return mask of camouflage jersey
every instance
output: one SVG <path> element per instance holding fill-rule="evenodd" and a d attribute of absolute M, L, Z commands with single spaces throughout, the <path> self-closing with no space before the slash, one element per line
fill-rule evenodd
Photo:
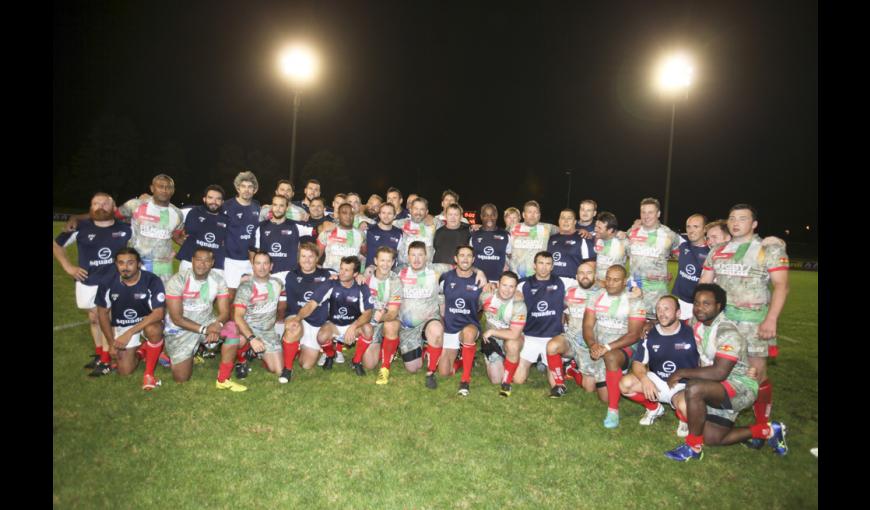
<path fill-rule="evenodd" d="M 227 285 L 224 277 L 215 271 L 210 271 L 204 280 L 197 280 L 191 268 L 177 273 L 170 278 L 166 285 L 166 300 L 181 300 L 183 305 L 183 317 L 202 325 L 208 325 L 215 321 L 214 305 L 216 298 L 225 298 L 229 296 Z M 167 312 L 165 319 L 167 323 L 167 330 L 172 322 Z"/>
<path fill-rule="evenodd" d="M 289 204 L 286 210 L 285 217 L 288 219 L 299 222 L 303 222 L 308 213 L 302 208 L 294 204 Z M 261 207 L 259 214 L 259 222 L 261 222 L 272 219 L 271 204 L 266 204 Z"/>
<path fill-rule="evenodd" d="M 119 209 L 120 214 L 131 220 L 132 236 L 129 246 L 136 249 L 139 253 L 141 258 L 154 263 L 153 272 L 159 276 L 165 281 L 172 275 L 172 265 L 173 249 L 172 232 L 183 228 L 183 213 L 175 205 L 161 206 L 154 203 L 152 198 L 146 200 L 132 199 L 123 204 Z"/>
<path fill-rule="evenodd" d="M 646 312 L 642 299 L 631 298 L 629 292 L 623 290 L 618 296 L 612 296 L 608 294 L 607 290 L 602 288 L 588 297 L 586 310 L 596 314 L 594 332 L 597 343 L 604 344 L 609 343 L 628 333 L 630 320 L 646 321 Z"/>
<path fill-rule="evenodd" d="M 736 324 L 726 318 L 724 313 L 720 313 L 708 327 L 693 317 L 690 322 L 700 357 L 700 366 L 705 367 L 712 366 L 716 357 L 722 358 L 736 362 L 726 380 L 730 382 L 739 382 L 754 392 L 758 391 L 758 382 L 748 375 L 748 345 L 746 340 L 739 332 Z"/>
<path fill-rule="evenodd" d="M 585 312 L 589 299 L 599 291 L 599 287 L 593 284 L 590 288 L 584 289 L 579 286 L 569 288 L 566 292 L 564 303 L 565 307 L 564 314 L 568 316 L 568 323 L 566 329 L 566 336 L 574 343 L 582 348 L 589 348 L 583 340 L 582 331 L 583 321 Z"/>
<path fill-rule="evenodd" d="M 508 329 L 512 326 L 519 326 L 523 328 L 526 322 L 526 316 L 527 312 L 524 300 L 521 298 L 514 297 L 508 300 L 504 300 L 498 296 L 497 292 L 484 292 L 480 294 L 479 302 L 485 314 L 488 327 L 494 329 Z"/>
<path fill-rule="evenodd" d="M 649 290 L 655 292 L 667 292 L 667 283 L 670 278 L 667 261 L 669 257 L 678 255 L 681 241 L 678 235 L 666 226 L 660 223 L 657 228 L 648 231 L 642 227 L 633 228 L 628 233 L 628 254 L 630 258 L 630 271 L 635 280 L 639 280 L 642 288 L 645 293 Z"/>
<path fill-rule="evenodd" d="M 384 310 L 391 305 L 401 305 L 402 299 L 402 283 L 398 276 L 394 273 L 390 272 L 388 278 L 381 280 L 374 273 L 367 279 L 365 283 L 370 290 L 372 295 L 375 299 L 374 310 Z"/>
<path fill-rule="evenodd" d="M 439 280 L 441 274 L 451 270 L 452 266 L 444 264 L 429 264 L 420 271 L 416 271 L 410 267 L 404 267 L 399 272 L 398 277 L 402 285 L 402 297 L 399 316 L 402 328 L 414 328 L 423 324 L 429 320 L 440 318 L 440 306 L 441 298 L 439 294 L 440 289 Z"/>
<path fill-rule="evenodd" d="M 256 333 L 273 332 L 277 317 L 277 307 L 280 295 L 283 289 L 283 284 L 278 278 L 270 277 L 266 282 L 261 283 L 252 278 L 239 284 L 233 304 L 234 308 L 241 308 L 245 309 L 244 319 L 250 328 L 256 330 Z"/>
<path fill-rule="evenodd" d="M 617 265 L 626 266 L 626 262 L 628 243 L 628 239 L 620 239 L 615 236 L 610 239 L 606 240 L 599 238 L 596 239 L 594 249 L 597 255 L 596 268 L 596 281 L 605 281 L 607 269 L 613 265 Z"/>
<path fill-rule="evenodd" d="M 436 220 L 434 225 L 429 226 L 424 223 L 415 223 L 411 217 L 394 221 L 393 225 L 402 230 L 402 237 L 397 248 L 399 265 L 408 265 L 408 246 L 415 241 L 421 241 L 425 243 L 426 247 L 426 259 L 427 263 L 431 263 L 434 255 L 434 238 L 435 232 L 442 224 L 440 221 Z"/>
<path fill-rule="evenodd" d="M 766 316 L 771 296 L 769 288 L 770 274 L 776 271 L 788 271 L 789 259 L 784 247 L 778 245 L 762 246 L 761 238 L 754 234 L 749 242 L 739 243 L 733 241 L 715 246 L 711 249 L 704 264 L 704 271 L 714 271 L 714 281 L 726 291 L 728 299 L 725 315 L 732 321 L 761 323 Z"/>
<path fill-rule="evenodd" d="M 360 257 L 361 248 L 365 241 L 365 234 L 356 229 L 346 229 L 337 225 L 334 229 L 320 233 L 317 238 L 317 242 L 318 246 L 325 255 L 324 261 L 322 267 L 339 271 L 342 257 L 353 256 L 359 258 L 363 264 L 364 258 Z"/>
<path fill-rule="evenodd" d="M 510 249 L 509 268 L 518 275 L 521 280 L 535 274 L 534 267 L 534 255 L 541 251 L 546 251 L 550 236 L 558 231 L 555 225 L 539 223 L 532 227 L 522 223 L 518 223 L 510 231 L 511 240 Z"/>

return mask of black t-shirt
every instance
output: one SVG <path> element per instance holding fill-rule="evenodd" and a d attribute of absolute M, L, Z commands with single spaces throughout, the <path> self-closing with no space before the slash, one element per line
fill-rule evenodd
<path fill-rule="evenodd" d="M 434 253 L 433 262 L 438 263 L 453 264 L 456 247 L 462 245 L 469 246 L 470 234 L 469 226 L 465 224 L 461 224 L 455 231 L 444 226 L 436 230 L 433 243 Z"/>

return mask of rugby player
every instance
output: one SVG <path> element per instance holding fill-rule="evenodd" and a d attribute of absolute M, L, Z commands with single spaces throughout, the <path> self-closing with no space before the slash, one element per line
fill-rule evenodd
<path fill-rule="evenodd" d="M 441 222 L 433 219 L 431 221 L 428 216 L 428 201 L 424 198 L 418 197 L 412 202 L 410 202 L 410 217 L 403 219 L 398 219 L 394 221 L 394 225 L 402 230 L 403 236 L 398 246 L 399 260 L 399 265 L 409 265 L 408 257 L 410 244 L 416 241 L 423 241 L 427 254 L 427 263 L 432 261 L 434 235 L 437 228 L 441 227 Z"/>
<path fill-rule="evenodd" d="M 282 179 L 278 181 L 278 185 L 273 195 L 286 196 L 288 203 L 287 209 L 285 214 L 288 219 L 299 222 L 305 222 L 308 218 L 308 213 L 306 210 L 292 202 L 292 198 L 294 194 L 294 189 L 290 181 Z M 271 219 L 271 205 L 265 204 L 260 208 L 259 221 L 262 222 Z"/>
<path fill-rule="evenodd" d="M 184 231 L 185 239 L 175 258 L 180 261 L 179 271 L 192 269 L 191 259 L 196 248 L 201 247 L 210 249 L 214 255 L 214 262 L 212 270 L 224 276 L 225 242 L 227 231 L 227 219 L 221 212 L 224 196 L 224 189 L 218 185 L 210 185 L 204 190 L 203 205 L 192 208 L 186 215 L 184 223 Z"/>
<path fill-rule="evenodd" d="M 716 220 L 705 225 L 704 229 L 705 233 L 705 237 L 708 247 L 732 241 L 731 240 L 731 236 L 728 231 L 727 222 L 726 220 Z"/>
<path fill-rule="evenodd" d="M 233 301 L 236 290 L 239 286 L 242 274 L 252 274 L 252 266 L 249 252 L 254 232 L 259 222 L 259 202 L 252 198 L 258 189 L 258 182 L 256 176 L 250 171 L 239 172 L 234 181 L 234 186 L 237 192 L 237 196 L 224 202 L 223 212 L 227 219 L 226 256 L 224 265 L 225 271 L 225 277 L 230 293 L 230 300 Z M 234 322 L 230 321 L 225 336 L 232 337 L 237 337 L 237 333 L 233 332 Z"/>
<path fill-rule="evenodd" d="M 758 400 L 753 407 L 757 426 L 770 422 L 772 403 L 772 385 L 767 376 L 767 357 L 775 358 L 779 352 L 776 340 L 777 322 L 785 303 L 789 288 L 788 277 L 789 258 L 783 246 L 777 243 L 765 245 L 756 233 L 758 223 L 756 210 L 750 204 L 736 204 L 729 210 L 728 229 L 732 237 L 730 242 L 713 246 L 704 264 L 700 283 L 716 283 L 727 291 L 729 304 L 724 311 L 726 317 L 731 320 L 748 343 L 749 365 L 755 368 L 760 385 L 758 389 Z M 772 293 L 768 288 L 772 284 Z"/>
<path fill-rule="evenodd" d="M 540 205 L 535 200 L 529 200 L 523 207 L 523 223 L 516 224 L 513 228 L 509 230 L 511 237 L 511 243 L 509 263 L 510 270 L 516 273 L 522 279 L 532 276 L 536 271 L 534 260 L 537 254 L 547 249 L 549 237 L 557 232 L 558 228 L 553 224 L 539 223 L 541 214 Z"/>
<path fill-rule="evenodd" d="M 368 228 L 369 224 L 374 223 L 374 221 L 366 215 L 361 202 L 361 198 L 356 192 L 351 192 L 346 195 L 348 203 L 352 206 L 353 214 L 353 227 L 362 231 L 364 231 Z"/>
<path fill-rule="evenodd" d="M 668 385 L 674 390 L 680 382 L 685 382 L 685 390 L 678 395 L 685 399 L 689 431 L 684 444 L 664 454 L 668 457 L 679 462 L 703 458 L 703 445 L 728 445 L 746 441 L 751 439 L 763 443 L 765 439 L 777 455 L 787 455 L 788 448 L 785 442 L 786 425 L 775 421 L 759 423 L 746 427 L 733 427 L 740 411 L 752 405 L 759 390 L 758 382 L 750 374 L 747 339 L 740 331 L 740 326 L 727 318 L 728 301 L 725 290 L 717 284 L 702 283 L 695 288 L 693 305 L 695 341 L 699 340 L 699 352 L 702 366 L 697 368 L 679 368 L 668 377 Z M 743 235 L 746 224 L 735 229 Z M 734 238 L 739 236 L 733 231 Z"/>
<path fill-rule="evenodd" d="M 554 265 L 553 274 L 559 277 L 574 278 L 581 261 L 595 260 L 596 256 L 594 248 L 595 241 L 591 239 L 584 239 L 577 231 L 575 213 L 570 209 L 563 209 L 560 214 L 559 219 L 558 232 L 550 237 L 547 250 L 553 255 Z"/>
<path fill-rule="evenodd" d="M 447 221 L 447 210 L 450 205 L 459 205 L 459 195 L 450 189 L 443 191 L 441 203 L 442 210 L 435 218 L 443 223 Z M 462 209 L 460 207 L 460 222 L 463 223 L 468 224 L 468 220 L 463 217 L 461 213 Z"/>
<path fill-rule="evenodd" d="M 577 285 L 567 289 L 564 295 L 564 312 L 567 317 L 567 327 L 564 335 L 560 335 L 547 342 L 546 349 L 547 363 L 553 381 L 550 396 L 557 399 L 566 393 L 565 375 L 573 376 L 578 385 L 582 385 L 587 392 L 595 391 L 594 371 L 589 369 L 587 378 L 582 378 L 583 372 L 577 370 L 577 366 L 589 368 L 592 364 L 588 346 L 583 338 L 583 323 L 585 311 L 590 297 L 599 291 L 595 278 L 595 262 L 587 261 L 580 264 L 577 269 L 575 275 Z M 574 362 L 568 372 L 563 373 L 563 358 L 573 358 Z M 606 396 L 603 389 L 599 387 L 600 397 L 604 400 Z"/>
<path fill-rule="evenodd" d="M 474 252 L 475 258 L 474 264 L 485 273 L 489 282 L 498 282 L 503 272 L 508 270 L 507 258 L 510 253 L 510 238 L 508 232 L 497 227 L 498 211 L 494 204 L 488 203 L 481 206 L 481 220 L 482 228 L 476 231 L 471 235 L 469 243 Z"/>
<path fill-rule="evenodd" d="M 166 308 L 169 316 L 165 321 L 165 349 L 170 358 L 173 377 L 176 382 L 187 382 L 192 375 L 193 357 L 201 344 L 215 344 L 219 341 L 221 330 L 230 317 L 229 295 L 225 280 L 221 274 L 213 270 L 215 259 L 214 253 L 208 248 L 198 246 L 193 253 L 190 269 L 182 269 L 170 279 L 166 286 Z M 247 388 L 230 380 L 238 345 L 238 338 L 225 341 L 221 349 L 221 358 L 216 385 L 216 389 L 228 389 L 234 392 L 244 392 Z M 219 313 L 213 312 L 215 303 Z"/>
<path fill-rule="evenodd" d="M 589 348 L 589 361 L 581 357 L 581 370 L 584 376 L 594 377 L 597 387 L 603 382 L 605 383 L 608 409 L 604 422 L 604 428 L 616 428 L 619 424 L 619 413 L 618 408 L 620 395 L 619 384 L 623 371 L 629 368 L 633 351 L 632 347 L 640 338 L 645 321 L 646 313 L 643 299 L 633 297 L 626 289 L 627 272 L 622 265 L 612 265 L 607 271 L 604 287 L 588 298 L 583 321 L 583 338 Z M 599 398 L 603 396 L 599 390 Z"/>
<path fill-rule="evenodd" d="M 643 426 L 649 426 L 666 411 L 661 403 L 669 404 L 676 410 L 679 421 L 677 436 L 684 437 L 689 433 L 684 413 L 672 401 L 673 396 L 682 390 L 685 386 L 682 382 L 671 388 L 667 383 L 669 377 L 677 370 L 683 368 L 698 368 L 699 357 L 692 329 L 679 320 L 680 306 L 678 299 L 672 295 L 662 296 L 656 305 L 657 324 L 644 336 L 633 355 L 630 373 L 622 377 L 619 384 L 620 390 L 625 397 L 644 406 L 647 411 L 638 423 Z"/>
<path fill-rule="evenodd" d="M 130 225 L 114 220 L 115 203 L 111 196 L 105 193 L 99 192 L 92 197 L 89 212 L 90 219 L 77 222 L 77 230 L 72 232 L 62 232 L 53 242 L 53 254 L 67 274 L 75 280 L 75 291 L 77 307 L 87 311 L 91 334 L 95 348 L 93 359 L 84 368 L 93 370 L 89 375 L 95 377 L 109 374 L 111 370 L 110 347 L 100 328 L 95 300 L 98 286 L 117 277 L 117 270 L 114 259 L 117 252 L 126 246 L 133 234 Z M 76 242 L 78 257 L 78 265 L 72 264 L 68 259 L 63 249 Z"/>
<path fill-rule="evenodd" d="M 671 292 L 679 299 L 680 320 L 688 320 L 692 317 L 693 295 L 695 287 L 699 281 L 704 262 L 710 249 L 705 240 L 704 226 L 707 222 L 706 217 L 701 214 L 694 214 L 686 220 L 686 235 L 687 239 L 680 244 L 677 277 Z"/>
<path fill-rule="evenodd" d="M 326 216 L 328 221 L 334 224 L 337 223 L 337 215 L 338 209 L 342 204 L 347 203 L 347 195 L 343 193 L 339 193 L 334 196 L 332 203 L 332 208 L 326 210 Z"/>
<path fill-rule="evenodd" d="M 628 233 L 628 246 L 627 250 L 631 272 L 631 280 L 642 289 L 642 297 L 648 319 L 655 320 L 655 304 L 661 296 L 667 294 L 670 277 L 667 264 L 669 257 L 676 257 L 679 253 L 680 237 L 669 228 L 659 222 L 661 212 L 659 202 L 656 198 L 645 198 L 640 203 L 640 226 L 630 229 Z"/>
<path fill-rule="evenodd" d="M 433 239 L 433 250 L 434 248 L 433 262 L 449 264 L 453 262 L 457 246 L 468 246 L 471 233 L 468 225 L 461 222 L 462 210 L 460 206 L 456 204 L 449 204 L 446 208 L 444 215 L 445 224 L 436 230 Z"/>
<path fill-rule="evenodd" d="M 117 358 L 119 375 L 129 375 L 138 367 L 139 359 L 135 351 L 144 338 L 145 366 L 142 389 L 149 391 L 162 383 L 154 377 L 154 372 L 164 345 L 163 334 L 163 327 L 165 295 L 163 282 L 151 272 L 140 269 L 141 257 L 134 248 L 126 247 L 118 250 L 115 254 L 115 263 L 118 275 L 105 282 L 99 284 L 95 299 L 101 331 L 109 343 L 111 352 Z"/>
<path fill-rule="evenodd" d="M 505 226 L 505 230 L 509 232 L 512 231 L 513 227 L 518 224 L 521 220 L 521 215 L 519 210 L 515 207 L 509 207 L 503 212 Z"/>
<path fill-rule="evenodd" d="M 325 204 L 323 199 L 320 197 L 315 197 L 310 201 L 309 210 L 309 215 L 308 219 L 304 224 L 312 228 L 318 233 L 322 231 L 324 224 L 330 224 L 334 229 L 334 224 L 330 223 L 324 213 Z"/>
<path fill-rule="evenodd" d="M 476 340 L 481 328 L 478 318 L 479 300 L 482 290 L 476 281 L 475 272 L 472 268 L 474 253 L 469 245 L 460 245 L 455 248 L 454 253 L 455 269 L 442 274 L 439 279 L 439 284 L 444 297 L 443 363 L 452 366 L 461 345 L 462 373 L 458 394 L 463 397 L 468 395 L 472 369 L 476 350 Z M 449 215 L 453 213 L 452 206 L 448 207 L 448 223 L 452 220 Z"/>
<path fill-rule="evenodd" d="M 375 299 L 372 323 L 374 329 L 372 338 L 374 344 L 381 343 L 381 349 L 369 349 L 363 358 L 363 367 L 370 370 L 375 367 L 379 356 L 381 363 L 376 384 L 383 385 L 388 383 L 392 359 L 399 347 L 399 333 L 400 323 L 398 319 L 402 298 L 402 283 L 396 274 L 391 271 L 395 263 L 396 253 L 394 249 L 383 245 L 376 250 L 373 265 L 376 269 L 365 281 Z M 381 209 L 393 207 L 391 203 L 384 203 Z"/>
<path fill-rule="evenodd" d="M 366 267 L 374 265 L 374 258 L 380 247 L 386 246 L 396 251 L 403 235 L 401 229 L 392 225 L 395 218 L 395 207 L 391 202 L 386 202 L 380 205 L 378 215 L 378 223 L 370 228 L 366 230 Z"/>
<path fill-rule="evenodd" d="M 322 250 L 323 267 L 338 271 L 342 258 L 349 256 L 354 256 L 363 260 L 361 255 L 366 248 L 366 236 L 359 230 L 353 227 L 353 213 L 351 204 L 341 204 L 338 209 L 338 226 L 331 230 L 321 232 L 317 238 L 318 247 Z"/>
<path fill-rule="evenodd" d="M 365 215 L 373 220 L 377 220 L 380 208 L 380 207 L 384 202 L 383 198 L 376 194 L 371 194 L 366 203 L 365 210 Z"/>
<path fill-rule="evenodd" d="M 594 238 L 596 234 L 595 232 L 597 209 L 597 202 L 590 199 L 584 199 L 579 203 L 578 212 L 578 218 L 576 224 L 577 231 L 584 238 Z"/>
<path fill-rule="evenodd" d="M 312 240 L 313 229 L 300 222 L 285 218 L 287 205 L 290 203 L 284 195 L 275 195 L 271 201 L 270 219 L 261 222 L 256 229 L 252 245 L 254 250 L 262 250 L 268 253 L 272 261 L 271 275 L 283 282 L 289 271 L 297 266 L 299 243 L 305 240 Z M 279 335 L 283 333 L 283 328 L 279 328 Z"/>
<path fill-rule="evenodd" d="M 485 358 L 488 376 L 493 384 L 500 384 L 500 395 L 506 397 L 511 395 L 513 378 L 519 363 L 519 359 L 523 344 L 523 331 L 526 321 L 527 310 L 521 294 L 515 293 L 519 280 L 517 274 L 505 270 L 498 280 L 498 288 L 494 291 L 485 288 L 480 297 L 480 304 L 483 310 L 487 328 L 482 335 L 481 350 Z"/>
<path fill-rule="evenodd" d="M 404 219 L 410 216 L 409 210 L 402 207 L 403 201 L 403 197 L 401 192 L 398 188 L 390 187 L 386 193 L 386 201 L 393 204 L 396 214 L 396 219 Z M 409 197 L 409 204 L 411 203 L 410 196 Z"/>
<path fill-rule="evenodd" d="M 311 201 L 321 196 L 321 183 L 316 179 L 309 179 L 306 184 L 303 190 L 303 200 L 301 201 L 291 202 L 295 205 L 310 213 L 310 209 Z"/>

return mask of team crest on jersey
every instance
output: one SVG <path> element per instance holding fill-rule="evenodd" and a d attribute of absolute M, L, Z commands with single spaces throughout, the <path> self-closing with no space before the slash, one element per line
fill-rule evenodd
<path fill-rule="evenodd" d="M 690 248 L 689 250 L 688 248 L 684 250 L 684 254 L 689 254 L 690 252 Z"/>
<path fill-rule="evenodd" d="M 114 293 L 112 293 L 111 296 L 110 295 L 112 301 L 116 301 L 118 299 L 119 295 L 120 294 Z"/>
<path fill-rule="evenodd" d="M 549 290 L 554 290 L 558 289 L 558 286 L 556 285 L 550 285 L 546 287 L 548 291 Z"/>
<path fill-rule="evenodd" d="M 223 228 L 226 228 L 226 223 L 217 222 L 216 225 Z"/>
<path fill-rule="evenodd" d="M 271 232 L 270 230 L 265 230 L 264 233 L 267 236 L 269 236 Z"/>
<path fill-rule="evenodd" d="M 450 284 L 450 288 L 452 289 L 455 288 L 455 282 L 451 282 Z"/>
<path fill-rule="evenodd" d="M 531 294 L 534 295 L 536 294 L 539 289 L 531 289 Z"/>
<path fill-rule="evenodd" d="M 239 212 L 241 213 L 237 213 L 237 218 L 241 219 L 243 214 L 244 213 Z"/>
<path fill-rule="evenodd" d="M 314 280 L 316 282 L 322 282 L 326 280 L 326 277 L 315 277 Z"/>
<path fill-rule="evenodd" d="M 89 241 L 93 241 L 93 239 L 94 239 L 96 235 L 94 234 L 90 234 L 89 233 L 88 238 Z"/>
<path fill-rule="evenodd" d="M 134 299 L 144 299 L 146 296 L 146 294 L 144 293 L 134 293 L 133 296 Z"/>
<path fill-rule="evenodd" d="M 476 285 L 466 285 L 466 290 L 469 291 L 476 291 L 478 290 L 478 286 Z"/>
<path fill-rule="evenodd" d="M 302 277 L 297 277 L 296 280 L 297 278 L 297 283 L 301 283 L 302 281 Z"/>
<path fill-rule="evenodd" d="M 351 302 L 355 302 L 359 299 L 355 296 L 348 296 L 347 299 L 347 301 Z"/>
<path fill-rule="evenodd" d="M 281 235 L 292 235 L 292 232 L 289 230 L 282 230 L 281 233 Z"/>
<path fill-rule="evenodd" d="M 492 237 L 496 240 L 503 240 L 505 239 L 504 236 L 496 235 L 495 235 Z"/>
<path fill-rule="evenodd" d="M 655 345 L 652 345 L 653 351 L 657 353 L 660 347 L 661 346 L 657 344 L 653 344 Z"/>
<path fill-rule="evenodd" d="M 122 237 L 126 237 L 126 232 L 113 232 L 112 235 L 113 238 Z"/>
<path fill-rule="evenodd" d="M 675 343 L 674 346 L 675 350 L 690 350 L 691 346 L 691 344 L 687 343 Z"/>
<path fill-rule="evenodd" d="M 375 235 L 374 238 L 377 241 L 379 241 L 380 237 L 379 235 Z"/>
<path fill-rule="evenodd" d="M 572 246 L 576 244 L 576 241 L 574 240 L 567 240 L 566 243 L 568 245 L 572 245 Z"/>
<path fill-rule="evenodd" d="M 202 224 L 204 222 L 206 218 L 201 216 L 197 217 Z"/>

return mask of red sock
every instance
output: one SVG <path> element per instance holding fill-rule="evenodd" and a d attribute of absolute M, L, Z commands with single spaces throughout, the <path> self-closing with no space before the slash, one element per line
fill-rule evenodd
<path fill-rule="evenodd" d="M 618 411 L 618 405 L 621 394 L 619 390 L 619 382 L 622 376 L 621 371 L 615 370 L 614 371 L 606 370 L 606 384 L 608 395 L 608 406 L 610 410 Z"/>
<path fill-rule="evenodd" d="M 437 368 L 438 362 L 442 353 L 443 347 L 434 347 L 430 345 L 427 345 L 426 350 L 428 357 L 428 372 L 433 373 L 435 372 Z"/>
<path fill-rule="evenodd" d="M 393 356 L 396 352 L 398 348 L 399 344 L 399 338 L 392 339 L 384 338 L 382 342 L 381 355 L 381 359 L 382 367 L 389 369 L 391 365 L 391 361 Z"/>
<path fill-rule="evenodd" d="M 95 349 L 95 353 L 97 356 L 101 356 L 103 352 L 102 346 L 96 346 Z"/>
<path fill-rule="evenodd" d="M 511 384 L 515 372 L 518 366 L 518 362 L 516 363 L 505 359 L 503 364 L 504 366 L 504 374 L 502 382 L 504 384 Z"/>
<path fill-rule="evenodd" d="M 372 338 L 366 339 L 363 335 L 359 335 L 357 339 L 357 344 L 355 353 L 353 359 L 353 363 L 360 363 L 365 353 L 371 344 Z"/>
<path fill-rule="evenodd" d="M 334 344 L 330 341 L 325 344 L 320 346 L 328 358 L 329 357 L 335 357 L 336 353 L 336 350 Z"/>
<path fill-rule="evenodd" d="M 576 385 L 581 386 L 583 378 L 582 374 L 577 368 L 575 360 L 572 360 L 570 366 L 566 369 L 565 374 L 566 376 L 571 377 L 575 380 Z"/>
<path fill-rule="evenodd" d="M 476 343 L 461 345 L 462 359 L 462 373 L 461 382 L 470 382 L 474 358 L 476 351 Z"/>
<path fill-rule="evenodd" d="M 300 341 L 296 341 L 291 343 L 286 342 L 282 342 L 282 347 L 284 362 L 284 367 L 289 370 L 292 370 L 294 360 L 300 348 Z"/>
<path fill-rule="evenodd" d="M 237 350 L 236 361 L 239 363 L 243 363 L 246 361 L 245 354 L 250 348 L 250 342 L 246 342 L 244 346 L 242 346 Z"/>
<path fill-rule="evenodd" d="M 562 362 L 561 355 L 557 354 L 551 354 L 547 356 L 547 362 L 550 373 L 553 375 L 554 381 L 556 385 L 564 385 L 564 379 L 562 371 Z"/>
<path fill-rule="evenodd" d="M 702 447 L 704 443 L 703 436 L 704 435 L 696 436 L 690 433 L 686 438 L 686 444 L 695 449 Z"/>
<path fill-rule="evenodd" d="M 653 411 L 658 408 L 658 403 L 648 400 L 642 392 L 635 393 L 624 395 L 629 399 L 642 405 L 648 410 Z"/>
<path fill-rule="evenodd" d="M 158 362 L 159 357 L 163 349 L 164 343 L 162 337 L 159 342 L 155 344 L 149 341 L 145 342 L 145 355 L 146 361 L 145 374 L 153 376 L 155 368 Z"/>
<path fill-rule="evenodd" d="M 336 352 L 343 352 L 343 350 L 344 344 L 339 342 L 334 342 Z"/>
<path fill-rule="evenodd" d="M 755 423 L 757 424 L 752 425 L 749 427 L 752 434 L 752 438 L 765 439 L 769 438 L 770 432 L 770 427 L 767 423 L 761 424 Z"/>
<path fill-rule="evenodd" d="M 103 350 L 100 346 L 100 352 L 98 353 L 100 356 L 100 362 L 106 364 L 110 363 L 111 359 L 109 351 L 105 350 Z"/>
<path fill-rule="evenodd" d="M 757 399 L 753 406 L 755 416 L 756 424 L 766 424 L 770 419 L 772 404 L 772 385 L 769 379 L 765 379 L 759 386 Z"/>
<path fill-rule="evenodd" d="M 680 409 L 675 409 L 675 413 L 679 421 L 688 423 L 687 422 L 687 417 L 682 414 L 679 410 Z"/>
<path fill-rule="evenodd" d="M 145 352 L 146 354 L 145 344 L 143 343 L 138 348 L 137 347 L 136 354 L 139 359 L 145 359 Z"/>
<path fill-rule="evenodd" d="M 233 366 L 233 362 L 221 362 L 219 366 L 219 370 L 217 378 L 218 382 L 223 382 L 230 378 L 232 372 Z"/>

